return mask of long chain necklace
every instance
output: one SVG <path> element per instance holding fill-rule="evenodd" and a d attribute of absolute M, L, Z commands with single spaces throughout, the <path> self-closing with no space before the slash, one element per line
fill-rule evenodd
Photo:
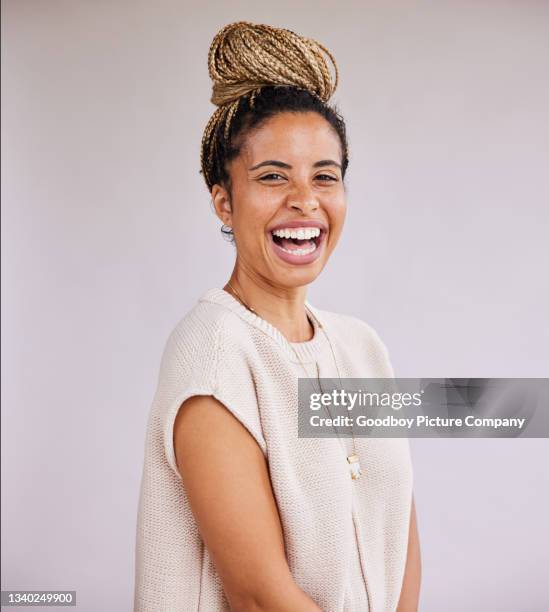
<path fill-rule="evenodd" d="M 346 457 L 350 469 L 351 479 L 356 480 L 361 477 L 362 472 L 356 447 L 354 434 L 351 429 L 353 448 L 353 453 Z M 342 386 L 341 377 L 334 350 L 329 337 L 324 327 L 318 319 L 306 305 L 305 307 L 306 311 L 315 321 L 318 327 L 324 334 L 330 347 L 333 359 L 338 375 L 341 388 Z M 227 284 L 238 299 L 248 310 L 258 316 L 255 310 L 246 303 L 229 281 Z M 307 378 L 309 378 L 309 374 L 306 369 L 297 352 L 290 342 L 288 342 L 294 353 Z M 321 393 L 323 392 L 320 384 L 320 380 L 318 363 L 316 363 L 317 377 L 317 382 Z M 346 453 L 347 452 L 336 429 L 335 431 Z M 331 417 L 331 413 L 326 405 L 326 407 Z"/>

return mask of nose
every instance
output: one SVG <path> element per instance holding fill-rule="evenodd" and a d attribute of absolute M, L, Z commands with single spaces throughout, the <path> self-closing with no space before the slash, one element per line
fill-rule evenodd
<path fill-rule="evenodd" d="M 302 185 L 304 186 L 296 186 L 294 190 L 287 196 L 287 204 L 288 208 L 301 211 L 304 214 L 308 214 L 317 210 L 319 206 L 319 202 L 309 186 Z"/>

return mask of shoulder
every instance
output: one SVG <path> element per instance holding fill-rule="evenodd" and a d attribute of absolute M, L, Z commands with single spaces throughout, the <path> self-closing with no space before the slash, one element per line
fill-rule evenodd
<path fill-rule="evenodd" d="M 373 343 L 382 343 L 381 339 L 379 335 L 372 325 L 357 317 L 352 315 L 335 312 L 312 307 L 313 313 L 317 315 L 322 324 L 331 329 L 335 333 L 357 339 L 361 339 Z"/>
<path fill-rule="evenodd" d="M 196 377 L 200 372 L 204 377 L 215 377 L 219 361 L 235 355 L 240 351 L 236 349 L 246 341 L 246 323 L 240 319 L 237 315 L 221 305 L 207 301 L 198 301 L 194 307 L 178 320 L 169 333 L 163 349 L 160 368 L 162 377 L 169 378 L 186 370 L 191 370 Z"/>
<path fill-rule="evenodd" d="M 178 320 L 172 327 L 165 340 L 161 356 L 159 378 L 166 383 L 174 381 L 184 375 L 203 373 L 207 377 L 211 376 L 215 368 L 216 356 L 216 350 L 225 313 L 221 307 L 210 303 L 198 302 L 195 306 Z"/>
<path fill-rule="evenodd" d="M 158 381 L 150 416 L 151 430 L 161 441 L 167 461 L 174 473 L 178 474 L 173 445 L 173 430 L 176 417 L 182 404 L 192 396 L 212 396 L 222 404 L 247 427 L 266 453 L 266 445 L 261 432 L 261 426 L 256 404 L 253 382 L 245 365 L 245 359 L 238 359 L 233 352 L 227 353 L 225 345 L 236 315 L 219 304 L 199 300 L 193 308 L 177 321 L 167 338 L 162 355 Z"/>
<path fill-rule="evenodd" d="M 382 358 L 385 361 L 389 361 L 388 349 L 379 334 L 373 326 L 356 316 L 319 309 L 312 307 L 313 313 L 317 315 L 320 321 L 331 335 L 347 346 L 357 346 L 369 353 L 374 357 Z"/>
<path fill-rule="evenodd" d="M 227 313 L 226 309 L 219 305 L 210 302 L 198 301 L 195 306 L 177 321 L 168 337 L 168 341 L 181 345 L 199 345 L 208 340 L 214 339 L 219 333 Z"/>
<path fill-rule="evenodd" d="M 246 322 L 234 313 L 221 305 L 206 301 L 200 301 L 176 323 L 168 337 L 166 348 L 195 355 L 206 353 L 213 353 L 218 354 L 220 347 L 231 340 L 242 339 L 247 335 L 243 331 L 248 328 Z"/>

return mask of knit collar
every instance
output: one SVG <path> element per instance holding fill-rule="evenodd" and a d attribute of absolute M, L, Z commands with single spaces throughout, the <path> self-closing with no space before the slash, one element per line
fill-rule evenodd
<path fill-rule="evenodd" d="M 198 300 L 218 304 L 232 311 L 249 324 L 259 329 L 276 341 L 285 352 L 290 361 L 297 363 L 301 362 L 305 363 L 315 361 L 329 346 L 326 334 L 319 328 L 315 317 L 324 325 L 320 312 L 306 300 L 305 304 L 313 314 L 314 337 L 310 340 L 303 342 L 289 342 L 283 334 L 276 327 L 247 308 L 231 294 L 223 289 L 217 288 L 211 288 Z"/>

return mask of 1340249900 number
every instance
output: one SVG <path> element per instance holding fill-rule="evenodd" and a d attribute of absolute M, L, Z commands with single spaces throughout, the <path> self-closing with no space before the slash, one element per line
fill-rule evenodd
<path fill-rule="evenodd" d="M 22 605 L 31 606 L 35 605 L 48 606 L 76 606 L 76 591 L 1 591 L 1 606 L 15 606 Z"/>

